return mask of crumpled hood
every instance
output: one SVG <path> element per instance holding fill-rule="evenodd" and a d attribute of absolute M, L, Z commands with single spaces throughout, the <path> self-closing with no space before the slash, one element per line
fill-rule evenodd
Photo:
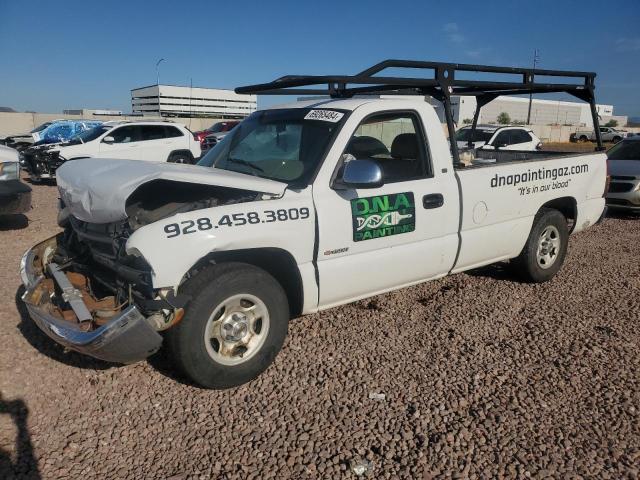
<path fill-rule="evenodd" d="M 636 160 L 608 160 L 609 174 L 615 176 L 631 176 L 640 177 L 640 159 Z"/>
<path fill-rule="evenodd" d="M 276 195 L 282 195 L 288 185 L 284 183 L 239 173 L 208 167 L 160 162 L 150 162 L 138 160 L 123 160 L 96 158 L 67 161 L 56 170 L 57 182 L 61 198 L 71 214 L 80 220 L 92 223 L 107 223 L 123 220 L 127 217 L 125 209 L 127 199 L 139 186 L 154 180 L 165 180 L 242 189 Z"/>

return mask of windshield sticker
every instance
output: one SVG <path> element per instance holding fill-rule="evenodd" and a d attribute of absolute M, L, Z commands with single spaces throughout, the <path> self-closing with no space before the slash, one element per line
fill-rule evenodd
<path fill-rule="evenodd" d="M 344 115 L 343 113 L 330 110 L 312 110 L 303 118 L 306 120 L 317 120 L 326 121 L 330 122 L 335 123 L 340 121 Z"/>
<path fill-rule="evenodd" d="M 414 197 L 412 192 L 401 193 L 352 199 L 351 204 L 353 228 L 353 238 L 355 242 L 411 232 L 415 230 L 415 210 Z"/>

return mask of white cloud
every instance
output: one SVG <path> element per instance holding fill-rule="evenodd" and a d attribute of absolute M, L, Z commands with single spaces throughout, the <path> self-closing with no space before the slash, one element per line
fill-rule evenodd
<path fill-rule="evenodd" d="M 447 23 L 443 26 L 443 30 L 447 37 L 450 42 L 457 43 L 461 43 L 465 41 L 465 37 L 460 31 L 458 24 L 454 22 L 450 22 L 452 23 Z"/>
<path fill-rule="evenodd" d="M 616 42 L 616 47 L 618 51 L 623 52 L 640 51 L 640 37 L 630 38 L 625 37 L 619 38 Z"/>

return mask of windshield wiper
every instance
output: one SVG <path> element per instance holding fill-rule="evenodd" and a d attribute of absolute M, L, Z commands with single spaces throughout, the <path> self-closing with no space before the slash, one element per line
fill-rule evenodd
<path fill-rule="evenodd" d="M 232 163 L 234 163 L 248 167 L 256 171 L 258 171 L 264 173 L 264 171 L 262 168 L 247 161 L 242 159 L 228 158 L 227 162 Z"/>

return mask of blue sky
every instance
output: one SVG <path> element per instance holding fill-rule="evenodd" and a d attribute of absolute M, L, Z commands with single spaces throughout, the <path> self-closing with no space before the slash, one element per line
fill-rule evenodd
<path fill-rule="evenodd" d="M 515 66 L 530 66 L 533 48 L 539 48 L 542 68 L 597 71 L 597 102 L 615 105 L 615 113 L 640 117 L 640 6 L 637 0 L 564 2 L 560 0 L 513 1 L 332 1 L 152 1 L 24 1 L 0 0 L 0 105 L 25 110 L 56 113 L 66 108 L 114 108 L 130 111 L 130 88 L 156 83 L 155 61 L 164 57 L 160 72 L 161 83 L 205 86 L 226 88 L 267 81 L 286 74 L 350 74 L 386 58 L 416 59 Z M 271 104 L 273 99 L 259 98 L 260 105 Z"/>

